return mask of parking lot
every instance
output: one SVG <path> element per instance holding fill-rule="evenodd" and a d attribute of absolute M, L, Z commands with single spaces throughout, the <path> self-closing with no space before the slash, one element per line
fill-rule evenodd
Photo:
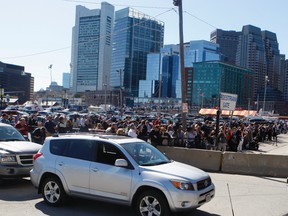
<path fill-rule="evenodd" d="M 220 215 L 227 216 L 246 216 L 250 215 L 261 216 L 281 216 L 288 215 L 288 187 L 287 180 L 283 178 L 273 178 L 233 175 L 217 173 L 210 173 L 216 187 L 216 194 L 215 198 L 195 211 L 177 215 L 190 216 L 216 216 Z M 20 215 L 25 216 L 51 215 L 88 216 L 92 215 L 107 216 L 126 216 L 133 215 L 129 207 L 95 201 L 80 199 L 73 199 L 66 205 L 60 208 L 55 208 L 48 206 L 43 202 L 42 198 L 33 187 L 29 178 L 19 180 L 11 180 L 2 182 L 0 186 L 0 216 L 16 216 Z"/>

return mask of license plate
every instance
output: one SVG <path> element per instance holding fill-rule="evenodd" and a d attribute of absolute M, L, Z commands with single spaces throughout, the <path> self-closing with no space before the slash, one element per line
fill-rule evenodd
<path fill-rule="evenodd" d="M 209 193 L 207 194 L 206 194 L 205 198 L 206 202 L 209 202 L 211 199 L 211 194 Z"/>

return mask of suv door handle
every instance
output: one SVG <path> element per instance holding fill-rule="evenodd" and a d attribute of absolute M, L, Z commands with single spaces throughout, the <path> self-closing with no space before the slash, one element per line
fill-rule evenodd
<path fill-rule="evenodd" d="M 59 166 L 63 166 L 64 164 L 64 162 L 59 162 L 58 164 Z"/>
<path fill-rule="evenodd" d="M 98 172 L 100 170 L 97 168 L 92 168 L 93 173 L 94 172 Z"/>

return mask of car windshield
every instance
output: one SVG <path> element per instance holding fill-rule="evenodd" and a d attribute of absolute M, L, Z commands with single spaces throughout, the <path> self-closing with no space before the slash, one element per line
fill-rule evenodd
<path fill-rule="evenodd" d="M 8 126 L 4 125 L 6 126 L 0 126 L 0 141 L 25 141 L 25 139 L 18 130 L 11 126 L 7 125 Z"/>
<path fill-rule="evenodd" d="M 151 144 L 143 142 L 138 142 L 140 143 L 127 143 L 122 145 L 125 150 L 130 154 L 139 165 L 144 166 L 150 166 L 163 164 L 172 162 L 165 155 L 153 146 Z"/>

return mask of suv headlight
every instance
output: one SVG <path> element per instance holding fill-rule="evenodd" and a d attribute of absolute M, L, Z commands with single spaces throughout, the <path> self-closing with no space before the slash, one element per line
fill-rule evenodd
<path fill-rule="evenodd" d="M 176 180 L 170 180 L 170 181 L 173 185 L 175 187 L 178 189 L 183 190 L 194 190 L 194 188 L 192 184 L 192 183 L 186 181 Z"/>
<path fill-rule="evenodd" d="M 13 163 L 17 162 L 16 156 L 14 155 L 1 155 L 0 158 L 0 162 L 3 163 Z"/>

